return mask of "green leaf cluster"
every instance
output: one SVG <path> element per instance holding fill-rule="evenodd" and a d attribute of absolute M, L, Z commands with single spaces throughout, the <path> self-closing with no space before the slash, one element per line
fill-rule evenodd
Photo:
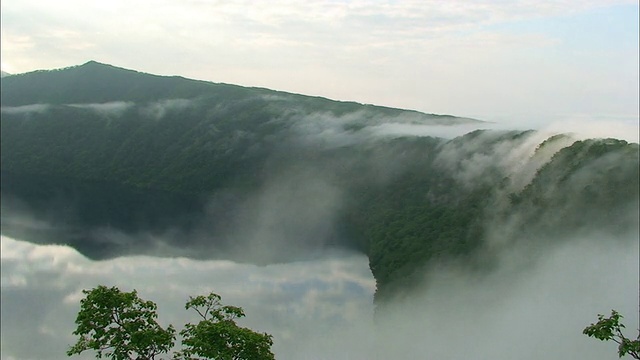
<path fill-rule="evenodd" d="M 157 323 L 156 303 L 139 298 L 136 291 L 122 292 L 116 287 L 107 287 L 102 285 L 90 290 L 82 290 L 86 297 L 81 300 L 81 308 L 76 319 L 77 329 L 72 333 L 79 336 L 78 342 L 67 351 L 67 355 L 72 356 L 88 350 L 95 350 L 97 359 L 104 357 L 116 360 L 141 359 L 154 359 L 161 354 L 167 354 L 173 347 L 176 336 L 174 327 L 170 325 L 165 329 Z M 174 354 L 174 359 L 266 360 L 273 360 L 274 356 L 270 349 L 273 344 L 272 336 L 265 333 L 259 333 L 236 324 L 235 319 L 245 316 L 243 309 L 239 307 L 222 305 L 220 296 L 214 293 L 204 296 L 191 297 L 185 306 L 186 310 L 193 309 L 202 319 L 196 324 L 187 323 L 181 333 L 183 349 Z"/>
<path fill-rule="evenodd" d="M 135 358 L 154 359 L 157 355 L 168 352 L 174 346 L 175 332 L 174 328 L 170 325 L 165 329 L 157 323 L 156 304 L 150 301 L 145 301 L 139 298 L 136 291 L 124 292 L 115 287 L 98 286 L 96 289 L 82 291 L 86 296 L 80 303 L 81 308 L 75 321 L 77 327 L 73 334 L 79 336 L 79 341 L 68 350 L 67 355 L 79 354 L 87 350 L 95 350 L 98 358 L 106 357 L 116 360 L 123 360 Z"/>
<path fill-rule="evenodd" d="M 256 359 L 273 360 L 274 356 L 270 349 L 273 344 L 272 336 L 265 333 L 259 333 L 247 328 L 241 327 L 236 324 L 235 319 L 246 316 L 241 308 L 232 306 L 222 306 L 219 295 L 211 293 L 207 296 L 200 296 L 190 299 L 184 308 L 195 310 L 202 319 L 196 324 L 187 323 L 180 334 L 183 338 L 182 342 L 184 349 L 179 353 L 180 358 L 191 359 L 195 356 L 214 359 L 232 360 L 247 359 Z"/>
<path fill-rule="evenodd" d="M 626 337 L 622 331 L 626 326 L 619 321 L 623 318 L 617 311 L 613 310 L 608 318 L 601 314 L 598 315 L 598 322 L 592 324 L 584 329 L 583 333 L 589 337 L 593 337 L 602 341 L 613 341 L 618 344 L 618 354 L 620 358 L 626 355 L 631 356 L 636 359 L 640 359 L 640 328 L 638 337 L 634 340 Z"/>

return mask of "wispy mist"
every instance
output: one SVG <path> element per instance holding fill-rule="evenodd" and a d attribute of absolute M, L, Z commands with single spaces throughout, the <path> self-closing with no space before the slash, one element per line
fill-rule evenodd
<path fill-rule="evenodd" d="M 193 104 L 193 100 L 187 99 L 164 99 L 166 100 L 157 101 L 146 105 L 140 109 L 140 114 L 154 119 L 158 120 L 164 117 L 168 112 L 173 111 L 180 111 L 185 109 L 189 107 Z"/>
<path fill-rule="evenodd" d="M 38 113 L 42 113 L 48 110 L 50 106 L 49 104 L 28 104 L 30 105 L 14 106 L 3 106 L 0 108 L 2 112 L 5 112 L 9 114 L 18 114 L 31 113 L 35 112 Z"/>
<path fill-rule="evenodd" d="M 613 307 L 625 315 L 629 337 L 636 337 L 638 302 L 638 238 L 629 237 L 624 239 L 575 239 L 551 248 L 538 248 L 534 245 L 515 248 L 501 254 L 499 267 L 488 275 L 471 274 L 452 264 L 433 267 L 425 273 L 425 285 L 410 298 L 391 304 L 381 313 L 376 325 L 378 350 L 382 358 L 412 359 L 417 358 L 454 359 L 470 358 L 477 359 L 617 359 L 616 344 L 596 341 L 583 335 L 582 329 L 596 320 L 596 314 L 608 314 Z"/>
<path fill-rule="evenodd" d="M 115 101 L 116 102 L 98 103 L 76 104 L 69 104 L 69 106 L 80 108 L 89 109 L 101 114 L 105 115 L 120 116 L 128 109 L 135 105 L 133 102 Z"/>

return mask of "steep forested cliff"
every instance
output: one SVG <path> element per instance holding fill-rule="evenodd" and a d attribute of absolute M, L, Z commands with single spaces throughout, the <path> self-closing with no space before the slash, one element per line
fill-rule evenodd
<path fill-rule="evenodd" d="M 94 62 L 75 67 L 8 76 L 2 79 L 1 115 L 2 233 L 36 242 L 69 244 L 93 259 L 136 254 L 231 259 L 261 263 L 302 259 L 330 247 L 352 248 L 366 253 L 378 285 L 378 300 L 409 290 L 418 271 L 432 263 L 454 259 L 479 270 L 492 265 L 488 249 L 526 241 L 558 241 L 563 237 L 594 233 L 638 232 L 638 145 L 615 139 L 574 140 L 570 136 L 524 131 L 475 130 L 453 138 L 424 136 L 425 130 L 471 126 L 481 129 L 485 124 L 477 120 L 330 100 L 261 89 L 144 74 Z M 418 127 L 422 136 L 412 135 Z"/>

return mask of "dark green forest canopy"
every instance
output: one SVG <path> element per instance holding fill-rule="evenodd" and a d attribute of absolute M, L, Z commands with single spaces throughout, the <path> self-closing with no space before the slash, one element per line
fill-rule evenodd
<path fill-rule="evenodd" d="M 485 266 L 476 256 L 497 225 L 509 224 L 501 234 L 506 242 L 544 237 L 550 241 L 570 234 L 637 231 L 638 178 L 638 145 L 615 139 L 575 141 L 564 135 L 550 137 L 520 161 L 507 161 L 513 152 L 538 134 L 532 131 L 475 131 L 450 140 L 436 137 L 383 136 L 384 124 L 434 125 L 483 124 L 476 120 L 339 101 L 262 89 L 145 74 L 94 62 L 75 67 L 8 76 L 2 79 L 1 156 L 2 186 L 2 233 L 36 242 L 70 244 L 93 259 L 133 254 L 156 254 L 155 237 L 166 239 L 163 256 L 182 255 L 206 258 L 225 258 L 262 263 L 309 257 L 319 249 L 336 246 L 354 248 L 367 254 L 378 285 L 377 298 L 384 298 L 411 287 L 418 270 L 434 262 L 460 258 L 470 266 Z M 251 229 L 275 231 L 276 236 L 265 236 L 270 255 L 252 253 Z M 274 213 L 265 224 L 263 211 Z M 25 220 L 40 220 L 38 227 Z"/>

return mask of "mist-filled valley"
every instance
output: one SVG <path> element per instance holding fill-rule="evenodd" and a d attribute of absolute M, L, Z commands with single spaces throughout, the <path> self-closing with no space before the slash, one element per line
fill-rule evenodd
<path fill-rule="evenodd" d="M 174 77 L 161 77 L 92 62 L 76 67 L 8 76 L 2 80 L 2 219 L 2 359 L 65 358 L 82 290 L 102 284 L 137 290 L 144 298 L 158 302 L 160 321 L 179 325 L 190 319 L 183 306 L 186 297 L 215 291 L 226 301 L 246 309 L 245 325 L 274 335 L 274 353 L 278 359 L 569 359 L 616 359 L 615 346 L 584 337 L 581 330 L 601 314 L 617 308 L 625 317 L 630 337 L 638 326 L 639 152 L 636 135 L 623 139 L 576 132 L 558 131 L 556 126 L 524 130 L 452 115 L 438 115 Z"/>

